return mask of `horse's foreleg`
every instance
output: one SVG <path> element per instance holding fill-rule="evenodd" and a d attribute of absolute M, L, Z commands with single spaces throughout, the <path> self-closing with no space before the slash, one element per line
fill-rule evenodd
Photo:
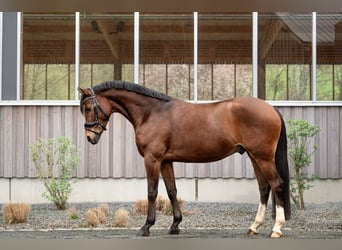
<path fill-rule="evenodd" d="M 147 177 L 148 187 L 148 207 L 147 218 L 145 223 L 139 231 L 137 236 L 149 236 L 150 233 L 149 228 L 155 224 L 156 210 L 156 199 L 158 192 L 158 187 L 160 172 L 160 162 L 156 160 L 152 157 L 145 157 L 145 165 Z"/>
<path fill-rule="evenodd" d="M 174 173 L 173 166 L 172 162 L 164 162 L 161 167 L 161 172 L 166 188 L 168 195 L 169 198 L 172 206 L 174 219 L 169 231 L 169 234 L 179 234 L 180 231 L 178 227 L 179 223 L 182 221 L 182 217 L 181 210 L 180 210 L 177 198 L 177 192 Z"/>

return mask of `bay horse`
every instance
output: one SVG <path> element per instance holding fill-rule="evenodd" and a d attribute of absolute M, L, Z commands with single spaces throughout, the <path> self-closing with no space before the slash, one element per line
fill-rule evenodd
<path fill-rule="evenodd" d="M 287 139 L 284 121 L 280 113 L 273 107 L 260 99 L 245 97 L 211 103 L 201 104 L 191 103 L 160 93 L 137 84 L 117 80 L 105 82 L 91 88 L 77 88 L 82 95 L 80 101 L 80 109 L 85 118 L 84 128 L 87 139 L 91 144 L 97 144 L 113 112 L 119 112 L 133 125 L 138 152 L 144 159 L 147 179 L 148 197 L 148 211 L 146 221 L 139 231 L 137 236 L 149 236 L 151 226 L 155 224 L 156 208 L 156 199 L 160 174 L 162 175 L 173 210 L 173 222 L 169 230 L 169 234 L 176 234 L 180 232 L 178 225 L 182 220 L 182 215 L 177 200 L 177 192 L 173 167 L 173 162 L 193 162 L 200 163 L 220 160 L 234 153 L 247 153 L 252 163 L 259 188 L 260 197 L 258 210 L 254 221 L 249 228 L 247 234 L 252 235 L 258 234 L 258 230 L 265 220 L 265 213 L 270 192 L 272 192 L 273 201 L 272 214 L 275 222 L 270 236 L 276 238 L 282 237 L 281 227 L 290 217 L 289 174 L 287 152 Z"/>

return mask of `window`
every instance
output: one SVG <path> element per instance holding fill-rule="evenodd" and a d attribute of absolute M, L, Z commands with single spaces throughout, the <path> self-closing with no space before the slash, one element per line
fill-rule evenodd
<path fill-rule="evenodd" d="M 55 14 L 41 14 L 23 13 L 23 84 L 21 90 L 21 99 L 28 100 L 71 100 L 75 99 L 74 92 L 74 66 L 75 60 L 74 56 L 75 32 L 75 13 Z"/>
<path fill-rule="evenodd" d="M 311 74 L 312 42 L 312 17 L 311 13 L 307 14 L 279 13 L 270 13 L 268 14 L 259 14 L 258 40 L 259 46 L 258 57 L 258 78 L 259 90 L 261 90 L 260 97 L 269 100 L 311 100 Z"/>
<path fill-rule="evenodd" d="M 193 63 L 194 25 L 192 12 L 191 14 L 164 15 L 152 14 L 140 14 L 139 51 L 141 66 L 139 71 L 143 74 L 140 78 L 141 83 L 146 86 L 180 99 L 189 100 L 193 99 Z"/>
<path fill-rule="evenodd" d="M 198 30 L 197 96 L 200 101 L 219 100 L 241 96 L 253 96 L 253 56 L 253 22 L 252 13 L 222 13 L 208 14 L 198 13 L 198 24 L 195 28 L 194 13 L 164 14 L 155 14 L 141 13 L 139 17 L 139 78 L 141 84 L 172 96 L 187 100 L 194 100 L 194 29 Z M 75 100 L 75 41 L 80 40 L 80 83 L 80 87 L 90 87 L 107 80 L 120 79 L 134 82 L 134 14 L 118 14 L 114 13 L 98 14 L 84 12 L 80 14 L 80 37 L 75 37 L 76 13 L 22 13 L 22 55 L 20 97 L 23 100 Z M 342 13 L 319 13 L 315 16 L 311 13 L 258 13 L 258 57 L 257 64 L 258 80 L 258 98 L 272 100 L 331 101 L 342 100 Z M 19 93 L 16 85 L 10 84 L 6 77 L 6 86 L 2 85 L 3 97 L 9 91 Z M 4 27 L 9 31 L 10 15 L 4 15 Z M 313 50 L 312 35 L 315 35 L 317 43 Z M 313 20 L 315 20 L 317 33 L 313 34 Z M 10 75 L 7 69 L 2 75 Z M 12 71 L 11 78 L 18 77 Z M 10 46 L 14 51 L 16 46 Z"/>
<path fill-rule="evenodd" d="M 81 13 L 80 30 L 80 87 L 90 87 L 106 81 L 110 81 L 115 79 L 119 79 L 133 81 L 133 14 L 123 14 L 109 13 L 103 14 Z"/>
<path fill-rule="evenodd" d="M 198 94 L 199 100 L 220 100 L 232 98 L 239 96 L 252 96 L 252 13 L 236 14 L 222 13 L 224 14 L 200 14 L 198 22 L 198 59 L 199 63 L 198 72 Z"/>
<path fill-rule="evenodd" d="M 317 100 L 322 101 L 342 100 L 341 90 L 342 88 L 342 72 L 341 68 L 342 64 L 342 13 L 319 14 L 318 12 L 317 17 L 317 74 Z"/>

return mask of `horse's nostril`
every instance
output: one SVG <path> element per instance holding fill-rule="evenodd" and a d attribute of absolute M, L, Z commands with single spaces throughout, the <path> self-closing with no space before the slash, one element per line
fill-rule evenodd
<path fill-rule="evenodd" d="M 89 142 L 91 142 L 91 140 L 90 136 L 87 136 L 88 143 Z"/>

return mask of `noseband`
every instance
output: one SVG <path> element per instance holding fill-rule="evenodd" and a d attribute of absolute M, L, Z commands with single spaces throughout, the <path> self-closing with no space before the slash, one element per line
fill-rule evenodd
<path fill-rule="evenodd" d="M 98 116 L 98 110 L 105 116 L 107 121 L 109 120 L 109 116 L 105 113 L 99 104 L 96 98 L 96 96 L 92 88 L 90 88 L 90 90 L 92 94 L 91 96 L 84 99 L 82 103 L 82 107 L 87 101 L 92 100 L 93 102 L 94 111 L 95 121 L 93 122 L 85 122 L 84 125 L 85 130 L 87 130 L 92 132 L 95 134 L 99 135 L 100 133 L 90 128 L 97 126 L 100 126 L 104 132 L 106 129 L 105 125 L 104 125 L 99 121 Z"/>

